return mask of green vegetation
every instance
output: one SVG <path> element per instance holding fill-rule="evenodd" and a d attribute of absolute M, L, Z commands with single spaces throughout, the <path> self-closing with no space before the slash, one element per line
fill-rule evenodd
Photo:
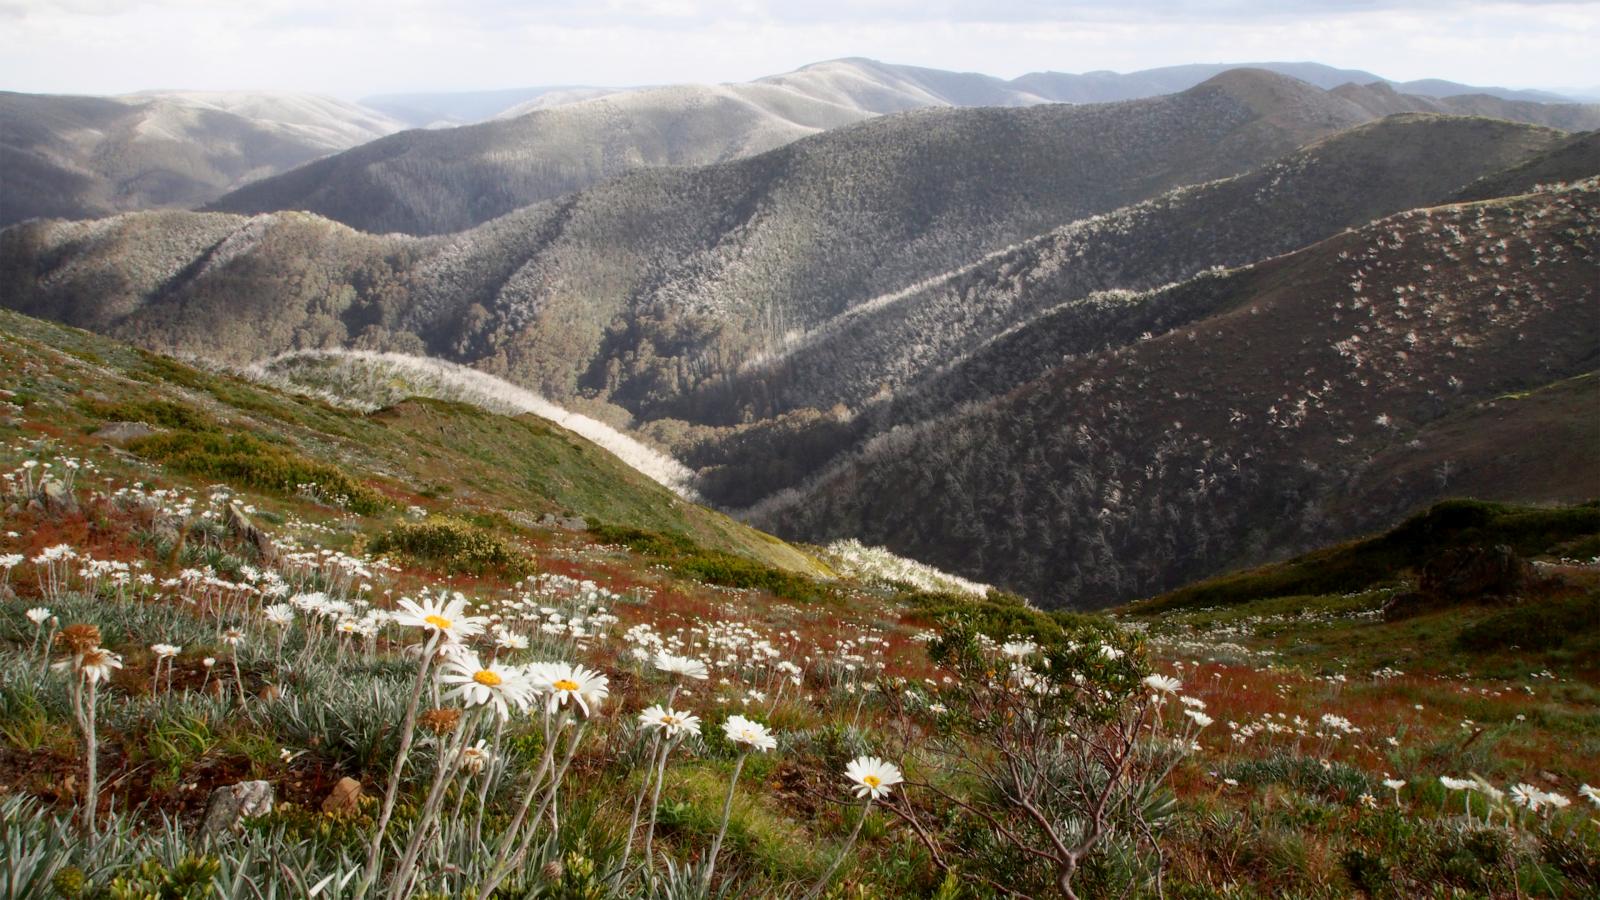
<path fill-rule="evenodd" d="M 1102 633 L 1115 629 L 1111 621 L 1101 616 L 1060 611 L 1044 612 L 1030 605 L 1022 597 L 992 590 L 983 599 L 961 594 L 920 590 L 901 586 L 894 598 L 937 624 L 960 620 L 977 632 L 997 641 L 1003 641 L 1016 637 L 1029 638 L 1043 645 L 1058 643 L 1069 633 L 1086 634 Z"/>
<path fill-rule="evenodd" d="M 174 471 L 199 477 L 224 480 L 245 486 L 288 494 L 307 494 L 334 505 L 364 515 L 376 514 L 390 507 L 389 502 L 371 488 L 351 477 L 341 468 L 312 460 L 289 448 L 267 443 L 247 433 L 175 431 L 136 439 L 127 444 L 131 451 L 164 464 Z"/>
<path fill-rule="evenodd" d="M 1456 639 L 1460 649 L 1476 652 L 1499 651 L 1546 651 L 1582 644 L 1592 653 L 1600 654 L 1600 591 L 1579 597 L 1529 603 L 1482 620 L 1465 628 Z"/>
<path fill-rule="evenodd" d="M 666 566 L 677 575 L 722 587 L 764 590 L 776 596 L 802 603 L 830 602 L 837 599 L 837 594 L 831 587 L 813 578 L 782 570 L 727 553 L 703 548 L 682 536 L 622 526 L 596 525 L 589 532 L 596 540 L 623 546 L 642 554 L 652 561 Z"/>
<path fill-rule="evenodd" d="M 369 552 L 378 554 L 397 552 L 416 560 L 434 564 L 446 573 L 464 572 L 480 575 L 493 570 L 514 578 L 526 574 L 531 568 L 528 557 L 497 536 L 463 521 L 442 517 L 419 523 L 402 523 L 378 536 L 368 547 Z"/>
<path fill-rule="evenodd" d="M 1522 557 L 1556 552 L 1569 542 L 1600 534 L 1600 504 L 1553 508 L 1534 508 L 1469 500 L 1443 501 L 1382 535 L 1321 550 L 1284 562 L 1202 581 L 1131 606 L 1131 610 L 1145 615 L 1170 610 L 1245 603 L 1275 597 L 1348 593 L 1397 584 L 1444 550 L 1473 546 L 1507 545 Z"/>

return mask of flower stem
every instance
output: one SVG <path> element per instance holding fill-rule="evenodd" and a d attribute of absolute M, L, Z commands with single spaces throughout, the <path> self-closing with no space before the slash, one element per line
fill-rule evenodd
<path fill-rule="evenodd" d="M 738 758 L 731 777 L 723 808 L 720 827 L 710 849 L 705 877 L 705 885 L 709 892 L 718 856 L 729 824 L 737 783 L 750 751 L 744 751 Z"/>
<path fill-rule="evenodd" d="M 870 809 L 873 800 L 869 797 L 853 830 L 834 861 L 826 872 L 805 896 L 807 900 L 821 896 L 853 846 L 861 831 Z"/>

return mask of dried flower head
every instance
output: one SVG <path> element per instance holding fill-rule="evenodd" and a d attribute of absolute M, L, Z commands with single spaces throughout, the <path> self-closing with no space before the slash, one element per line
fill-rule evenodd
<path fill-rule="evenodd" d="M 101 641 L 101 633 L 97 626 L 84 623 L 74 623 L 63 628 L 56 638 L 58 643 L 73 654 L 81 654 L 100 645 Z"/>
<path fill-rule="evenodd" d="M 443 735 L 454 731 L 458 725 L 461 717 L 460 709 L 448 708 L 434 708 L 423 713 L 418 721 L 423 727 L 437 735 Z"/>

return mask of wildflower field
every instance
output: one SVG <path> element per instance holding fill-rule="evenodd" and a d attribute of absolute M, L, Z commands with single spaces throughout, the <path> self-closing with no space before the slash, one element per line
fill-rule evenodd
<path fill-rule="evenodd" d="M 689 503 L 546 423 L 418 398 L 364 414 L 181 364 L 66 328 L 0 312 L 0 866 L 0 898 L 1208 897 L 1596 897 L 1600 883 L 1600 506 L 1531 510 L 1461 502 L 1428 511 L 1389 535 L 1200 584 L 1100 615 L 1040 612 L 1019 599 L 857 545 L 796 548 Z M 1520 603 L 1484 597 L 1385 615 L 1412 592 L 1432 555 L 1502 545 L 1532 571 Z"/>

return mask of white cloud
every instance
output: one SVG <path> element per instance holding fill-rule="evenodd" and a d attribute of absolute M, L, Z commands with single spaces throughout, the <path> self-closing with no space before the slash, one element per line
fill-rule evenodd
<path fill-rule="evenodd" d="M 628 84 L 749 79 L 822 59 L 857 55 L 897 62 L 1012 76 L 1035 70 L 1133 69 L 1190 62 L 1313 60 L 1401 79 L 1440 77 L 1473 83 L 1518 86 L 1600 84 L 1600 6 L 1588 3 L 1360 0 L 1322 3 L 1243 0 L 1204 5 L 1165 0 L 1150 3 L 916 0 L 825 0 L 804 4 L 757 0 L 671 0 L 572 2 L 497 0 L 351 0 L 335 3 L 300 0 L 0 0 L 0 89 L 108 93 L 156 87 L 294 89 L 353 95 L 387 90 L 440 90 L 556 84 Z"/>

